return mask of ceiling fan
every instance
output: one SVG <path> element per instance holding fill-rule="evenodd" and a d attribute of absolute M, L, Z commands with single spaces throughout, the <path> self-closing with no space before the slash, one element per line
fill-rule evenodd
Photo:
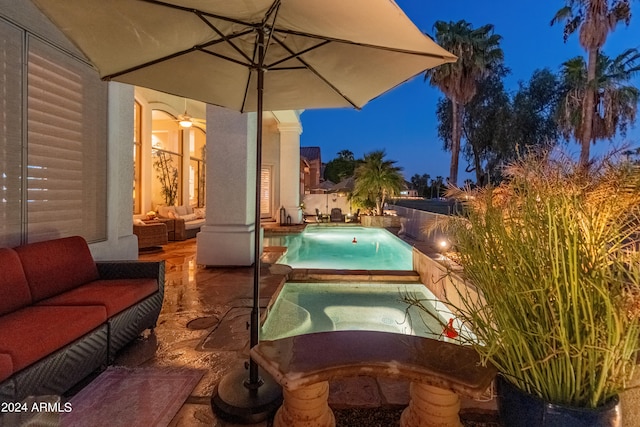
<path fill-rule="evenodd" d="M 206 121 L 201 119 L 194 118 L 187 113 L 187 98 L 184 99 L 185 105 L 185 109 L 183 114 L 180 114 L 176 120 L 180 126 L 180 127 L 185 128 L 190 128 L 195 124 L 206 125 Z"/>

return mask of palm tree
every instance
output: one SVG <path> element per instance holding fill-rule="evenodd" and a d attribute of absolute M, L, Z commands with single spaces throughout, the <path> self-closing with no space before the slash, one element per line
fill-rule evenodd
<path fill-rule="evenodd" d="M 582 57 L 576 57 L 563 63 L 562 76 L 565 87 L 565 94 L 561 102 L 558 121 L 563 134 L 566 139 L 572 136 L 579 140 L 585 126 L 583 120 L 584 116 L 583 101 L 586 92 L 591 91 L 594 102 L 591 118 L 591 140 L 612 139 L 619 130 L 624 136 L 628 125 L 635 121 L 640 93 L 639 89 L 630 84 L 630 80 L 640 71 L 640 52 L 636 49 L 628 49 L 613 59 L 599 52 L 596 64 L 596 74 L 591 85 L 587 84 L 588 78 L 587 65 Z M 581 157 L 581 165 L 585 166 Z"/>
<path fill-rule="evenodd" d="M 591 142 L 595 141 L 593 133 L 593 119 L 596 103 L 596 82 L 598 55 L 608 36 L 621 21 L 629 25 L 631 14 L 630 0 L 566 0 L 566 5 L 558 11 L 551 21 L 552 26 L 560 21 L 564 22 L 564 38 L 565 42 L 571 34 L 578 30 L 580 45 L 587 51 L 586 84 L 581 106 L 582 110 L 581 115 L 585 118 L 581 122 L 581 128 L 576 137 L 581 144 L 580 165 L 584 167 L 589 164 Z"/>
<path fill-rule="evenodd" d="M 433 198 L 433 191 L 434 187 L 436 189 L 436 193 L 435 197 L 438 198 L 440 197 L 440 192 L 443 185 L 444 178 L 441 176 L 437 176 L 435 180 L 432 180 L 432 191 L 431 198 Z"/>
<path fill-rule="evenodd" d="M 378 214 L 382 214 L 382 209 L 387 198 L 392 197 L 400 193 L 404 184 L 404 179 L 401 174 L 402 168 L 395 166 L 396 161 L 383 159 L 386 155 L 384 150 L 378 150 L 367 154 L 355 170 L 355 187 L 353 193 L 353 197 L 357 199 L 367 199 L 375 202 L 376 208 Z"/>
<path fill-rule="evenodd" d="M 496 66 L 502 63 L 504 56 L 503 51 L 498 47 L 502 37 L 493 32 L 494 26 L 489 24 L 475 29 L 467 21 L 461 20 L 457 22 L 437 21 L 434 25 L 436 42 L 441 46 L 458 57 L 458 61 L 450 63 L 428 70 L 425 74 L 425 79 L 429 79 L 431 85 L 439 88 L 452 102 L 452 129 L 451 150 L 452 154 L 449 177 L 451 185 L 457 185 L 457 180 L 461 135 L 462 111 L 465 105 L 475 96 L 477 89 L 477 80 L 491 73 Z"/>
<path fill-rule="evenodd" d="M 411 177 L 410 181 L 414 189 L 418 191 L 418 196 L 425 196 L 426 189 L 428 186 L 430 175 L 425 173 L 421 175 L 415 174 Z"/>
<path fill-rule="evenodd" d="M 354 161 L 355 160 L 354 153 L 351 151 L 347 149 L 343 149 L 337 153 L 338 158 L 350 161 Z"/>

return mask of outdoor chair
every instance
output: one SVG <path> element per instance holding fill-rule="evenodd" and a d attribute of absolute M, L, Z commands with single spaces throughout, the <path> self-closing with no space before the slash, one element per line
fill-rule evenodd
<path fill-rule="evenodd" d="M 316 222 L 328 222 L 329 220 L 329 219 L 328 215 L 324 214 L 321 213 L 317 207 L 316 210 Z"/>
<path fill-rule="evenodd" d="M 345 217 L 342 213 L 341 209 L 339 208 L 334 208 L 331 210 L 330 221 L 333 222 L 343 222 L 345 221 Z"/>
<path fill-rule="evenodd" d="M 360 209 L 356 209 L 358 210 L 356 212 L 352 214 L 348 214 L 346 217 L 346 222 L 359 222 L 359 217 Z"/>

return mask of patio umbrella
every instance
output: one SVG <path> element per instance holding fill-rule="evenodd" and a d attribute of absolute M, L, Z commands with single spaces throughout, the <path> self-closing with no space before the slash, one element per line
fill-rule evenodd
<path fill-rule="evenodd" d="M 245 0 L 241 1 L 215 0 L 33 0 L 36 5 L 69 37 L 96 67 L 102 78 L 145 87 L 243 112 L 257 112 L 257 144 L 256 171 L 261 168 L 262 126 L 262 111 L 346 107 L 360 108 L 372 99 L 425 70 L 457 59 L 418 30 L 392 0 Z M 251 346 L 257 345 L 259 338 L 259 240 L 256 236 L 253 310 L 251 316 Z M 247 386 L 254 398 L 261 381 L 256 364 L 251 361 Z M 260 220 L 260 181 L 257 179 L 255 224 L 258 232 Z"/>
<path fill-rule="evenodd" d="M 334 192 L 351 192 L 354 190 L 355 186 L 355 178 L 353 177 L 349 177 L 342 180 L 338 183 L 332 186 L 331 191 Z"/>

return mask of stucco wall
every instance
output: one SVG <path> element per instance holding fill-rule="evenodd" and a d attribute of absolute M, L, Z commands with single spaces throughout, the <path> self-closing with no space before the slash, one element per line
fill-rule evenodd
<path fill-rule="evenodd" d="M 95 260 L 133 260 L 138 258 L 137 236 L 133 235 L 132 197 L 133 158 L 132 153 L 134 88 L 129 85 L 110 82 L 109 87 L 108 153 L 107 166 L 107 241 L 91 244 L 90 248 Z"/>

